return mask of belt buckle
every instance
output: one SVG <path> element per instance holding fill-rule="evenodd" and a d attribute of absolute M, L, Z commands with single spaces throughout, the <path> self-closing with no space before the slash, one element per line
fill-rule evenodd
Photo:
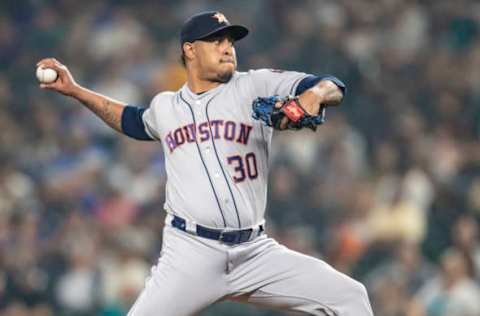
<path fill-rule="evenodd" d="M 220 241 L 227 243 L 233 244 L 237 244 L 245 242 L 249 240 L 253 231 L 253 229 L 247 229 L 243 230 L 230 232 L 221 232 L 219 238 Z"/>
<path fill-rule="evenodd" d="M 238 243 L 239 237 L 238 237 L 239 235 L 234 232 L 222 231 L 221 230 L 219 237 L 219 241 L 226 243 L 229 243 L 234 244 Z"/>

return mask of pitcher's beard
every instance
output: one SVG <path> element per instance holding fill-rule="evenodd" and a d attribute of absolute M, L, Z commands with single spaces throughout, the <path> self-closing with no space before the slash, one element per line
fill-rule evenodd
<path fill-rule="evenodd" d="M 217 75 L 216 81 L 220 83 L 227 83 L 231 79 L 233 75 L 233 71 L 226 71 L 228 72 L 221 73 Z"/>

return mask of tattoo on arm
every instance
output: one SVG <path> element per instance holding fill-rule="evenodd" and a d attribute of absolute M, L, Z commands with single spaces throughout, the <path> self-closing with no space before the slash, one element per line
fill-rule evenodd
<path fill-rule="evenodd" d="M 122 133 L 121 124 L 121 120 L 124 104 L 114 102 L 108 98 L 102 97 L 101 99 L 87 100 L 83 100 L 82 103 L 89 109 L 99 117 L 108 125 L 112 128 Z"/>
<path fill-rule="evenodd" d="M 82 87 L 78 87 L 71 96 L 79 101 L 90 110 L 104 121 L 108 125 L 112 128 L 122 133 L 121 121 L 123 110 L 126 104 L 100 94 Z"/>
<path fill-rule="evenodd" d="M 115 129 L 120 130 L 120 126 L 121 116 L 118 115 L 113 108 L 115 106 L 108 100 L 103 100 L 102 105 L 102 106 L 99 110 L 99 116 L 110 126 Z"/>

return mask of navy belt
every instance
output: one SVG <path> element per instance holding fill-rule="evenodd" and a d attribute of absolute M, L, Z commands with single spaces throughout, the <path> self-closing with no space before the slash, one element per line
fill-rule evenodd
<path fill-rule="evenodd" d="M 209 228 L 202 226 L 197 224 L 195 228 L 196 235 L 198 236 L 231 244 L 237 244 L 249 241 L 253 237 L 254 229 L 248 229 L 232 231 L 226 231 Z M 171 225 L 176 228 L 186 232 L 186 220 L 178 216 L 174 215 L 172 220 Z M 256 237 L 262 234 L 264 230 L 263 225 L 259 225 L 257 233 L 256 231 Z"/>

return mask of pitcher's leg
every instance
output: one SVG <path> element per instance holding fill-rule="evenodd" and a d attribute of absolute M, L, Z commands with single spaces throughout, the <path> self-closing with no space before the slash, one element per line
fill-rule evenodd
<path fill-rule="evenodd" d="M 270 246 L 241 265 L 235 273 L 242 276 L 240 281 L 236 281 L 236 286 L 242 287 L 240 292 L 248 293 L 245 298 L 247 302 L 277 309 L 300 312 L 308 315 L 363 316 L 372 316 L 373 314 L 365 287 L 360 283 L 334 269 L 324 261 L 292 251 L 270 239 Z"/>
<path fill-rule="evenodd" d="M 179 316 L 190 316 L 196 314 L 226 294 L 225 285 L 222 275 L 224 271 L 223 256 L 213 248 L 207 247 L 192 236 L 167 226 L 164 230 L 164 239 L 162 247 L 162 253 L 157 266 L 152 269 L 152 274 L 148 279 L 144 289 L 130 310 L 127 316 L 156 316 L 160 315 Z"/>

